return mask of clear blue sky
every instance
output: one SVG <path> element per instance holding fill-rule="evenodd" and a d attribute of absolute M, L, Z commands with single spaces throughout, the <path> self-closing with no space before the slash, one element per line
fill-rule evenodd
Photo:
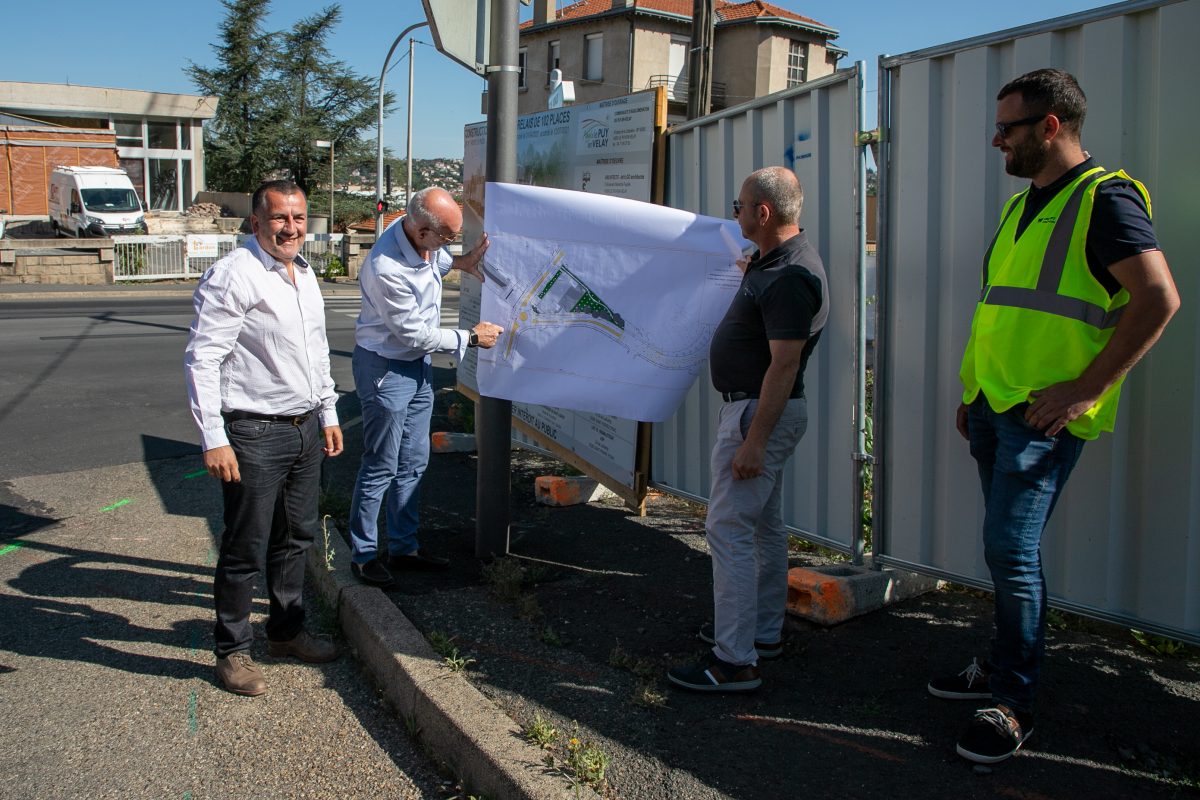
<path fill-rule="evenodd" d="M 131 0 L 107 5 L 83 0 L 57 0 L 48 4 L 12 2 L 2 12 L 4 39 L 0 49 L 0 80 L 72 84 L 186 93 L 197 91 L 183 72 L 189 61 L 214 65 L 212 48 L 224 10 L 218 0 L 190 0 L 186 2 Z M 992 4 L 975 0 L 921 0 L 909 3 L 875 0 L 853 4 L 840 0 L 773 0 L 777 4 L 840 30 L 837 43 L 850 52 L 847 61 L 867 60 L 869 89 L 873 92 L 877 57 L 884 53 L 894 55 L 1106 5 L 1092 0 L 1009 0 Z M 416 69 L 413 148 L 416 158 L 462 157 L 462 125 L 484 119 L 479 112 L 484 81 L 434 50 L 428 28 L 417 30 Z M 377 77 L 392 41 L 406 27 L 425 18 L 420 0 L 345 0 L 342 4 L 343 20 L 331 41 L 331 51 L 361 74 Z M 402 156 L 405 149 L 405 118 L 407 103 L 407 47 L 399 46 L 385 85 L 396 92 L 397 104 L 384 126 L 384 144 Z M 315 0 L 275 0 L 269 28 L 284 29 L 297 19 L 329 4 Z M 523 20 L 532 10 L 522 5 Z M 868 104 L 874 108 L 875 94 L 870 94 Z"/>

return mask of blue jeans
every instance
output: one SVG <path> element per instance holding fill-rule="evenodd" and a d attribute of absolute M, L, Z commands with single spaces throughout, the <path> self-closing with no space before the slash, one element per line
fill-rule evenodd
<path fill-rule="evenodd" d="M 407 555 L 418 550 L 417 532 L 419 521 L 419 486 L 430 455 L 429 431 L 433 405 L 432 369 L 428 359 L 405 361 L 388 359 L 356 345 L 352 360 L 353 374 L 362 409 L 364 448 L 353 497 L 350 515 L 352 562 L 362 564 L 374 559 L 378 552 L 378 517 L 384 494 L 388 496 L 386 514 L 388 552 L 394 555 Z"/>
<path fill-rule="evenodd" d="M 1052 512 L 1081 453 L 1085 441 L 1064 430 L 1051 438 L 1024 421 L 1025 403 L 1001 413 L 994 412 L 982 394 L 968 409 L 970 452 L 977 462 L 985 503 L 984 531 L 985 559 L 991 573 L 995 594 L 995 633 L 989 667 L 992 699 L 1022 712 L 1031 712 L 1043 658 L 1046 602 L 1046 588 L 1041 559 L 1041 537 Z"/>
<path fill-rule="evenodd" d="M 323 437 L 316 412 L 302 425 L 246 419 L 226 423 L 227 436 L 238 460 L 241 482 L 223 482 L 224 528 L 214 581 L 214 594 L 217 620 L 214 632 L 216 656 L 222 658 L 251 646 L 253 635 L 249 619 L 256 577 L 265 570 L 270 609 L 265 631 L 269 640 L 286 641 L 300 634 L 304 617 L 302 601 L 306 554 L 319 529 L 318 506 Z"/>

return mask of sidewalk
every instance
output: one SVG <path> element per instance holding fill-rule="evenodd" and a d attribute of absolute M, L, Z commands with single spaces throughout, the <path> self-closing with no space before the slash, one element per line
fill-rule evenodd
<path fill-rule="evenodd" d="M 194 457 L 14 480 L 0 488 L 0 502 L 22 509 L 15 528 L 0 533 L 0 725 L 6 745 L 0 752 L 1 795 L 12 800 L 48 800 L 71 797 L 128 798 L 438 798 L 450 794 L 424 754 L 376 694 L 351 654 L 325 666 L 267 658 L 261 625 L 266 600 L 256 602 L 256 644 L 252 652 L 263 665 L 271 690 L 262 698 L 242 698 L 221 690 L 213 678 L 211 586 L 215 536 L 219 535 L 220 493 Z M 329 633 L 338 629 L 331 613 L 315 601 L 309 604 L 311 628 Z"/>

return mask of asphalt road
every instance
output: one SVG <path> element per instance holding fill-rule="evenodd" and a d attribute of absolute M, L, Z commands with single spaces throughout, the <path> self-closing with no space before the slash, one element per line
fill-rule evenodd
<path fill-rule="evenodd" d="M 0 438 L 7 445 L 0 449 L 0 480 L 168 458 L 199 452 L 199 439 L 188 409 L 181 360 L 192 315 L 190 296 L 185 289 L 178 297 L 147 299 L 134 297 L 127 299 L 6 301 L 0 304 Z M 330 340 L 333 375 L 340 392 L 353 392 L 350 364 L 358 296 L 327 297 L 327 329 Z"/>

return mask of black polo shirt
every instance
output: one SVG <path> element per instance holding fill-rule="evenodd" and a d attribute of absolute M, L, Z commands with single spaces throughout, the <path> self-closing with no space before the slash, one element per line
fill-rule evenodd
<path fill-rule="evenodd" d="M 714 388 L 721 392 L 747 392 L 757 396 L 771 361 L 769 340 L 807 340 L 791 397 L 802 397 L 804 370 L 826 320 L 828 309 L 825 269 L 819 255 L 802 231 L 763 256 L 758 253 L 751 259 L 738 291 L 714 334 L 710 348 L 710 371 Z"/>

